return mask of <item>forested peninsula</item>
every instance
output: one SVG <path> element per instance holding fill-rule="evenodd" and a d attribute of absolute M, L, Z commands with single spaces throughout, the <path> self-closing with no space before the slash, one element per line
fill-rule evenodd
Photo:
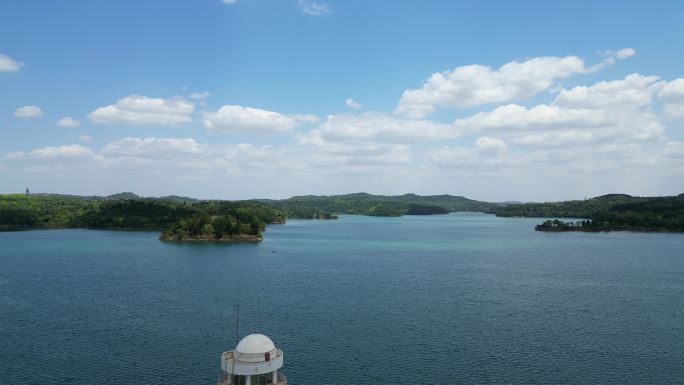
<path fill-rule="evenodd" d="M 87 197 L 49 194 L 22 194 L 0 195 L 0 229 L 7 230 L 61 228 L 119 229 L 138 230 L 158 230 L 163 232 L 160 239 L 171 241 L 258 241 L 262 239 L 262 233 L 267 223 L 285 223 L 286 217 L 282 212 L 269 205 L 254 201 L 202 201 L 181 197 L 141 198 L 129 192 L 106 197 Z"/>
<path fill-rule="evenodd" d="M 677 196 L 659 197 L 634 197 L 627 195 L 613 194 L 583 201 L 535 204 L 529 204 L 515 208 L 510 206 L 502 210 L 505 215 L 516 213 L 525 212 L 525 216 L 567 218 L 586 218 L 583 220 L 566 222 L 557 220 L 553 221 L 547 221 L 535 227 L 537 231 L 585 231 L 589 232 L 608 231 L 667 231 L 684 232 L 684 193 Z"/>
<path fill-rule="evenodd" d="M 661 197 L 637 197 L 621 194 L 611 194 L 584 200 L 538 203 L 502 203 L 478 201 L 459 196 L 444 195 L 424 196 L 409 194 L 394 196 L 373 195 L 364 193 L 330 196 L 298 196 L 282 200 L 249 200 L 237 201 L 203 200 L 177 196 L 146 198 L 130 193 L 121 193 L 105 197 L 46 194 L 0 194 L 0 230 L 63 228 L 158 230 L 162 232 L 160 239 L 167 241 L 260 241 L 267 224 L 285 223 L 288 218 L 307 219 L 336 219 L 338 214 L 396 217 L 406 215 L 431 215 L 465 211 L 489 213 L 504 217 L 524 217 L 557 218 L 537 225 L 536 229 L 542 231 L 608 231 L 621 230 L 644 231 L 684 231 L 684 195 Z M 568 223 L 559 219 L 580 219 Z"/>
<path fill-rule="evenodd" d="M 684 193 L 677 196 L 651 197 L 638 197 L 622 194 L 609 194 L 599 197 L 582 200 L 558 202 L 515 204 L 500 206 L 490 212 L 498 216 L 515 217 L 564 218 L 582 219 L 578 221 L 566 222 L 560 221 L 547 221 L 535 227 L 540 231 L 587 231 L 591 232 L 602 231 L 684 231 Z"/>

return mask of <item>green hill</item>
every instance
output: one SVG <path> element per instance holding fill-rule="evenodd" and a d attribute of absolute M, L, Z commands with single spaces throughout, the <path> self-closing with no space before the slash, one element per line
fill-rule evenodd
<path fill-rule="evenodd" d="M 327 196 L 297 196 L 282 200 L 262 200 L 262 202 L 269 204 L 285 212 L 289 217 L 304 218 L 319 218 L 321 213 L 338 214 L 355 214 L 377 216 L 393 216 L 442 214 L 458 211 L 483 211 L 492 210 L 500 204 L 472 200 L 459 196 L 444 195 L 422 196 L 414 194 L 407 194 L 396 196 L 373 195 L 366 193 L 356 193 L 352 194 Z"/>

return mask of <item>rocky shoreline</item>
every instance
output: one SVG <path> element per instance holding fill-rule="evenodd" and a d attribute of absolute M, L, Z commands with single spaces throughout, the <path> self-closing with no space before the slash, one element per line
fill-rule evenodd
<path fill-rule="evenodd" d="M 548 220 L 541 224 L 537 224 L 535 227 L 535 231 L 554 232 L 599 232 L 622 231 L 649 232 L 680 232 L 682 231 L 668 229 L 659 227 L 637 226 L 612 226 L 596 225 L 592 220 L 586 220 L 571 222 L 565 222 L 557 219 L 555 220 Z"/>
<path fill-rule="evenodd" d="M 162 234 L 158 240 L 172 242 L 216 242 L 220 243 L 227 242 L 259 242 L 263 240 L 263 237 L 260 235 L 242 234 L 236 234 L 222 237 L 206 236 L 179 237 L 175 235 L 170 235 Z"/>

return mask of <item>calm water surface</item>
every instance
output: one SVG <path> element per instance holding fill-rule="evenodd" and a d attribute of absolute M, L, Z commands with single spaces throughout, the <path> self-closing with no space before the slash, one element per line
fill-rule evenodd
<path fill-rule="evenodd" d="M 261 244 L 178 245 L 159 242 L 155 232 L 63 230 L 0 233 L 0 384 L 215 384 L 221 352 L 235 346 L 234 303 L 241 305 L 241 334 L 256 331 L 269 335 L 285 353 L 284 373 L 292 385 L 529 383 L 684 384 L 684 235 L 656 233 L 544 233 L 532 231 L 536 219 L 508 219 L 479 214 L 454 214 L 445 216 L 386 218 L 347 216 L 335 221 L 294 221 L 269 227 Z"/>

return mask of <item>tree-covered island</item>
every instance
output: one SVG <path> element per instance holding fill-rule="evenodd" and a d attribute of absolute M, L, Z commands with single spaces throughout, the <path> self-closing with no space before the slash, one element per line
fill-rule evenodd
<path fill-rule="evenodd" d="M 255 216 L 245 216 L 241 220 L 230 214 L 209 216 L 211 215 L 204 214 L 182 219 L 166 227 L 161 235 L 160 239 L 166 241 L 214 241 L 218 242 L 241 241 L 259 241 L 263 240 L 261 232 L 265 229 L 265 223 L 260 220 Z"/>

